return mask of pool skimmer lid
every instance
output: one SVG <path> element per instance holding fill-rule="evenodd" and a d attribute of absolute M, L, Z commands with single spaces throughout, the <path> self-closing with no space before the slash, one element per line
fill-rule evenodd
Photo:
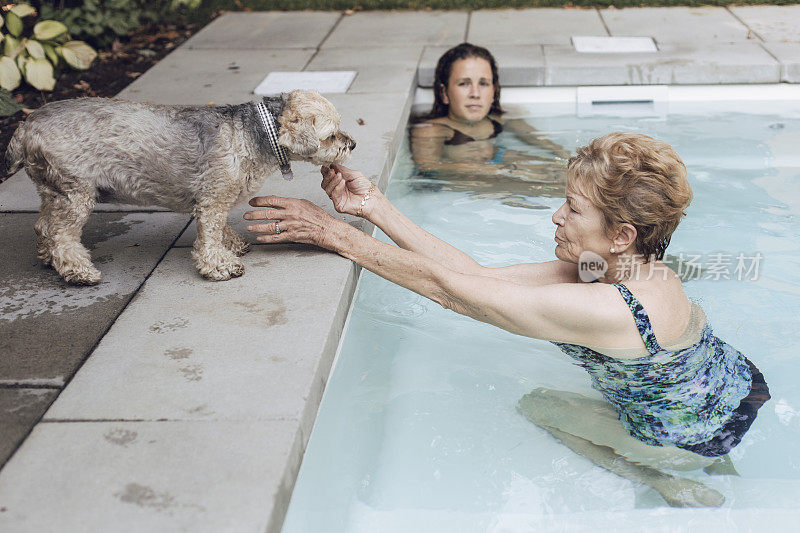
<path fill-rule="evenodd" d="M 255 95 L 272 95 L 297 89 L 310 90 L 315 90 L 321 93 L 345 93 L 349 88 L 357 73 L 356 71 L 327 71 L 311 72 L 305 71 L 301 72 L 273 71 L 268 74 L 254 90 Z"/>
<path fill-rule="evenodd" d="M 573 36 L 571 39 L 575 51 L 579 53 L 652 53 L 658 51 L 652 38 L 648 37 L 624 37 L 602 36 Z"/>

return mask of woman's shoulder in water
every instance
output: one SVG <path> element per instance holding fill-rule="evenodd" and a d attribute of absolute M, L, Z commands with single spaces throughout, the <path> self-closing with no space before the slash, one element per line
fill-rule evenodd
<path fill-rule="evenodd" d="M 429 119 L 411 125 L 411 134 L 415 137 L 439 137 L 448 138 L 452 136 L 454 132 L 453 128 L 446 123 L 447 117 L 437 117 L 439 118 Z"/>

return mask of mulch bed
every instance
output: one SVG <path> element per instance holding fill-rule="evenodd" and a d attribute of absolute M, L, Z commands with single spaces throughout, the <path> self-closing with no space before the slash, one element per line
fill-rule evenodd
<path fill-rule="evenodd" d="M 54 90 L 50 92 L 38 91 L 24 82 L 11 94 L 25 109 L 10 117 L 0 117 L 0 182 L 6 179 L 4 156 L 7 145 L 17 126 L 32 111 L 48 102 L 81 97 L 113 97 L 142 74 L 200 29 L 202 25 L 177 22 L 143 27 L 130 34 L 124 42 L 116 42 L 111 51 L 98 51 L 98 57 L 87 71 L 75 71 L 68 67 L 62 70 Z"/>

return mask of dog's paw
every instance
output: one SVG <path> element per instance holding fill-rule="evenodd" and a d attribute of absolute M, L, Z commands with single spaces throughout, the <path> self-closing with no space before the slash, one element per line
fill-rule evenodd
<path fill-rule="evenodd" d="M 68 283 L 74 285 L 95 285 L 99 283 L 101 279 L 101 272 L 93 266 L 71 269 L 67 269 L 60 273 L 64 280 Z"/>
<path fill-rule="evenodd" d="M 226 226 L 223 233 L 223 244 L 229 251 L 238 256 L 242 256 L 249 252 L 252 246 L 243 238 L 234 231 L 228 226 Z"/>
<path fill-rule="evenodd" d="M 242 256 L 248 253 L 251 249 L 251 245 L 246 242 L 242 242 L 235 244 L 229 248 L 231 252 L 238 256 Z"/>
<path fill-rule="evenodd" d="M 238 277 L 244 275 L 244 265 L 241 263 L 231 263 L 233 264 L 222 265 L 212 269 L 205 270 L 200 270 L 201 275 L 207 279 L 214 281 L 223 281 L 231 279 L 233 277 Z"/>
<path fill-rule="evenodd" d="M 205 278 L 214 281 L 223 281 L 231 279 L 233 277 L 238 277 L 243 275 L 245 270 L 243 263 L 235 258 L 234 259 L 211 262 L 198 263 L 197 267 L 200 274 Z"/>

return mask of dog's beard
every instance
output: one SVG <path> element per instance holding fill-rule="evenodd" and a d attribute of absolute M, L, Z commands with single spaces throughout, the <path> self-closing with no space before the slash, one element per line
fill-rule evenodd
<path fill-rule="evenodd" d="M 313 164 L 322 166 L 332 164 L 332 163 L 341 164 L 345 163 L 350 156 L 352 151 L 346 146 L 342 146 L 334 150 L 326 150 L 326 153 L 321 154 L 319 153 L 315 154 L 311 161 Z"/>

